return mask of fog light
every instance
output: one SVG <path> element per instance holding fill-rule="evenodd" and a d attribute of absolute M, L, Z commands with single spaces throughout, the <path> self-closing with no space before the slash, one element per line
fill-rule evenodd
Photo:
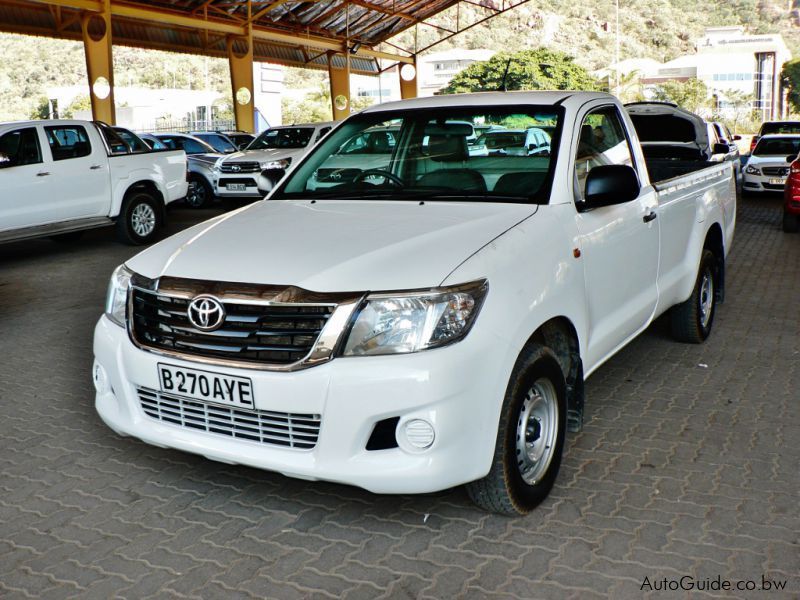
<path fill-rule="evenodd" d="M 109 390 L 108 378 L 105 370 L 99 363 L 95 362 L 93 368 L 93 381 L 96 391 L 101 394 L 106 394 Z"/>
<path fill-rule="evenodd" d="M 409 444 L 414 447 L 420 449 L 425 449 L 429 447 L 433 444 L 435 437 L 435 433 L 432 425 L 426 421 L 419 419 L 414 419 L 407 422 L 404 426 L 404 430 L 405 436 Z"/>

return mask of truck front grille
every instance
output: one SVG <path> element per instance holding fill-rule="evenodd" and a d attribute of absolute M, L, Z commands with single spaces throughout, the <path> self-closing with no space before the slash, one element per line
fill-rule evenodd
<path fill-rule="evenodd" d="M 188 399 L 139 386 L 137 390 L 141 408 L 148 417 L 165 423 L 218 435 L 266 444 L 306 450 L 313 449 L 316 445 L 321 425 L 321 415 L 252 410 L 214 405 Z"/>
<path fill-rule="evenodd" d="M 190 322 L 188 316 L 189 299 L 168 296 L 134 288 L 131 293 L 131 330 L 134 341 L 144 347 L 215 359 L 221 359 L 258 364 L 284 365 L 299 361 L 310 353 L 323 327 L 335 309 L 334 305 L 304 304 L 248 304 L 222 301 L 226 314 L 222 325 L 214 331 L 206 332 L 196 329 Z"/>
<path fill-rule="evenodd" d="M 229 163 L 223 162 L 220 166 L 220 171 L 223 173 L 252 173 L 261 171 L 259 162 L 233 162 Z"/>

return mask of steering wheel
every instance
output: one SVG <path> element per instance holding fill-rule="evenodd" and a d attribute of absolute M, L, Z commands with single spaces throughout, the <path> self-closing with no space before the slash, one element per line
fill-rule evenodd
<path fill-rule="evenodd" d="M 382 177 L 391 182 L 398 187 L 405 187 L 405 182 L 397 176 L 387 171 L 379 169 L 369 169 L 362 171 L 352 179 L 352 183 L 357 183 L 365 179 L 370 176 L 377 176 Z"/>

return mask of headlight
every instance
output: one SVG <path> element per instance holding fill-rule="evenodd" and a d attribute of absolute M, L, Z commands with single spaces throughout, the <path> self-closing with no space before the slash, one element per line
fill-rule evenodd
<path fill-rule="evenodd" d="M 748 166 L 744 169 L 747 174 L 756 175 L 761 175 L 761 170 L 758 168 L 752 166 Z"/>
<path fill-rule="evenodd" d="M 105 313 L 110 320 L 123 327 L 125 326 L 126 308 L 128 291 L 130 287 L 130 283 L 132 272 L 126 268 L 124 264 L 119 266 L 114 270 L 109 283 L 106 300 Z"/>
<path fill-rule="evenodd" d="M 442 346 L 455 342 L 466 336 L 474 322 L 488 290 L 488 284 L 486 280 L 424 292 L 413 292 L 397 294 L 371 294 L 359 313 L 347 339 L 343 356 L 381 355 L 409 353 Z"/>
<path fill-rule="evenodd" d="M 262 170 L 273 169 L 284 169 L 288 168 L 291 163 L 291 158 L 276 160 L 260 163 L 260 167 Z"/>

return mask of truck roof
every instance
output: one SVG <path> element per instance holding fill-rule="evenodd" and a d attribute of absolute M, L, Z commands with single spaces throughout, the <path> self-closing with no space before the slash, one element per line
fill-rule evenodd
<path fill-rule="evenodd" d="M 403 109 L 416 109 L 450 107 L 498 106 L 518 104 L 545 105 L 554 105 L 573 97 L 581 103 L 595 99 L 615 99 L 611 94 L 596 92 L 574 91 L 513 91 L 511 92 L 483 92 L 464 94 L 443 95 L 410 99 L 380 104 L 365 109 L 363 113 L 370 113 Z"/>

